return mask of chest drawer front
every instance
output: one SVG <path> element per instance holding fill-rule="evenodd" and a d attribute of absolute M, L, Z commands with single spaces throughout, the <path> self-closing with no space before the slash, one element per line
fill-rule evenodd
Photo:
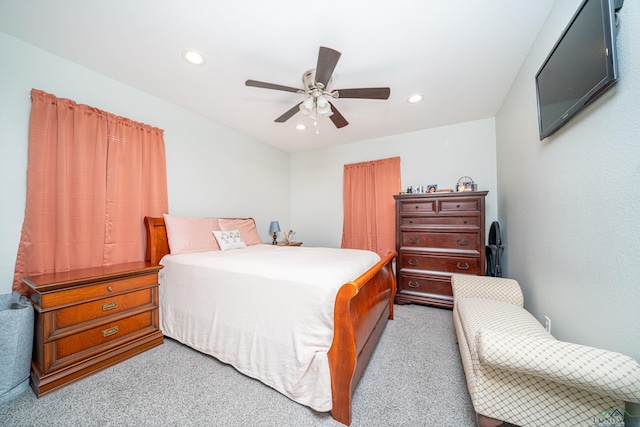
<path fill-rule="evenodd" d="M 142 307 L 155 308 L 155 302 L 153 297 L 155 288 L 149 288 L 132 292 L 73 306 L 58 310 L 53 313 L 53 328 L 50 337 L 57 335 L 65 330 L 90 321 L 103 318 Z"/>
<path fill-rule="evenodd" d="M 94 285 L 83 286 L 69 289 L 62 291 L 53 292 L 43 295 L 41 306 L 44 309 L 72 304 L 89 300 L 104 298 L 114 295 L 146 287 L 157 285 L 158 276 L 157 273 L 137 276 L 116 280 L 101 282 Z"/>
<path fill-rule="evenodd" d="M 121 342 L 133 339 L 137 334 L 141 336 L 157 329 L 154 320 L 153 311 L 147 311 L 140 314 L 102 325 L 79 333 L 55 340 L 45 344 L 46 350 L 50 357 L 46 358 L 50 363 L 43 368 L 45 373 L 52 369 L 58 369 L 63 366 L 73 363 L 79 359 L 85 358 L 104 351 L 105 347 L 117 345 Z"/>
<path fill-rule="evenodd" d="M 405 201 L 400 203 L 400 214 L 423 213 L 436 213 L 436 199 L 432 200 Z"/>
<path fill-rule="evenodd" d="M 405 253 L 400 257 L 402 258 L 401 265 L 402 269 L 430 271 L 436 271 L 467 274 L 479 274 L 480 270 L 479 265 L 480 257 L 426 255 L 418 254 L 409 254 Z"/>
<path fill-rule="evenodd" d="M 480 234 L 476 232 L 470 232 L 466 233 L 462 232 L 402 232 L 402 244 L 403 248 L 426 248 L 445 249 L 467 251 L 475 253 L 479 253 L 480 243 Z"/>
<path fill-rule="evenodd" d="M 437 227 L 468 227 L 479 228 L 480 221 L 478 215 L 458 216 L 447 216 L 442 215 L 438 216 L 412 217 L 401 217 L 399 225 L 400 225 L 401 229 L 414 228 L 423 228 L 436 226 Z"/>
<path fill-rule="evenodd" d="M 451 199 L 441 200 L 440 205 L 439 211 L 444 213 L 461 212 L 481 212 L 481 199 L 477 198 L 465 198 L 455 199 Z"/>
<path fill-rule="evenodd" d="M 451 302 L 453 297 L 452 288 L 450 282 L 450 276 L 436 276 L 400 273 L 398 291 L 402 293 L 413 293 L 430 294 L 434 297 L 441 298 L 445 296 L 451 297 Z"/>

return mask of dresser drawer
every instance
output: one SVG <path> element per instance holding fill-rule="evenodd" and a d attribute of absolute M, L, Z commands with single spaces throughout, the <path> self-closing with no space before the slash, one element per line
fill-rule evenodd
<path fill-rule="evenodd" d="M 92 321 L 105 318 L 136 309 L 152 309 L 157 307 L 157 298 L 155 294 L 158 289 L 154 287 L 119 295 L 69 307 L 51 312 L 52 320 L 49 324 L 54 328 L 50 331 L 45 331 L 45 342 L 59 335 L 76 329 L 83 324 Z"/>
<path fill-rule="evenodd" d="M 401 253 L 400 269 L 431 271 L 437 271 L 453 273 L 472 274 L 480 274 L 480 257 L 453 256 L 445 255 L 431 255 L 411 253 Z"/>
<path fill-rule="evenodd" d="M 399 210 L 401 214 L 420 213 L 431 213 L 435 214 L 437 207 L 437 202 L 434 198 L 434 200 L 427 200 L 405 201 L 401 202 Z"/>
<path fill-rule="evenodd" d="M 128 341 L 157 330 L 154 311 L 150 310 L 139 314 L 95 327 L 45 344 L 45 353 L 51 356 L 50 360 L 45 359 L 42 371 L 46 374 L 51 370 L 60 368 L 80 360 L 102 352 L 108 347 L 115 346 L 122 342 Z"/>
<path fill-rule="evenodd" d="M 439 212 L 447 213 L 456 212 L 481 212 L 481 207 L 482 199 L 478 198 L 452 198 L 448 199 L 442 200 L 441 199 L 440 204 Z"/>
<path fill-rule="evenodd" d="M 452 296 L 453 295 L 449 276 L 435 276 L 401 273 L 398 288 L 401 291 L 418 292 L 423 293 Z"/>
<path fill-rule="evenodd" d="M 438 227 L 471 227 L 479 229 L 480 226 L 479 215 L 469 215 L 465 216 L 463 215 L 449 216 L 441 215 L 439 216 L 411 217 L 401 217 L 399 220 L 399 225 L 401 229 L 413 228 Z"/>
<path fill-rule="evenodd" d="M 479 250 L 481 246 L 480 237 L 480 233 L 476 232 L 420 232 L 408 231 L 402 233 L 402 248 L 423 248 L 446 249 L 469 252 L 479 254 Z"/>
<path fill-rule="evenodd" d="M 107 298 L 111 296 L 143 288 L 157 285 L 158 281 L 158 277 L 157 273 L 149 274 L 124 278 L 123 279 L 100 282 L 94 285 L 76 287 L 54 292 L 47 293 L 42 295 L 40 305 L 41 311 L 45 311 L 50 308 L 63 306 L 94 299 Z"/>

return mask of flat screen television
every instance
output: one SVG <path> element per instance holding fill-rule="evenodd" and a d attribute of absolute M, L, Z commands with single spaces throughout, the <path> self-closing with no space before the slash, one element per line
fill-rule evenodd
<path fill-rule="evenodd" d="M 537 98 L 540 141 L 559 129 L 587 105 L 598 97 L 617 81 L 618 75 L 615 42 L 616 30 L 615 11 L 621 7 L 621 0 L 584 0 L 543 63 L 535 77 Z M 618 7 L 614 5 L 616 1 L 620 3 Z"/>

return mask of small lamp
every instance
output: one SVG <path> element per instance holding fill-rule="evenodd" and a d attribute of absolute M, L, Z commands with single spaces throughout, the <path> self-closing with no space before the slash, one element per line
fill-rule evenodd
<path fill-rule="evenodd" d="M 281 232 L 280 227 L 278 221 L 271 221 L 270 227 L 269 229 L 269 233 L 273 233 L 273 240 L 272 245 L 276 245 L 277 243 L 277 232 Z"/>

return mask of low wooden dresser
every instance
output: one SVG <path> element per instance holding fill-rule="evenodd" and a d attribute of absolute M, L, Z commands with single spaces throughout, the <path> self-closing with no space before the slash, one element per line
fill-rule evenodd
<path fill-rule="evenodd" d="M 475 192 L 408 194 L 396 195 L 396 242 L 398 257 L 396 262 L 397 274 L 397 290 L 395 300 L 398 304 L 417 303 L 448 308 L 453 308 L 453 295 L 451 287 L 451 275 L 455 273 L 479 275 L 485 275 L 485 197 L 488 192 Z"/>
<path fill-rule="evenodd" d="M 163 335 L 159 328 L 158 289 L 158 273 L 162 266 L 141 262 L 129 263 L 28 277 L 23 280 L 32 290 L 31 300 L 35 309 L 35 322 L 34 345 L 31 374 L 31 386 L 38 397 L 163 343 Z"/>

